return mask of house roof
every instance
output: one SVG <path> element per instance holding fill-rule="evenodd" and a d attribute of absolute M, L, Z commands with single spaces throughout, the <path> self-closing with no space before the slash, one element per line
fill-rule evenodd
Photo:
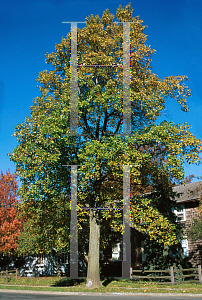
<path fill-rule="evenodd" d="M 202 194 L 202 181 L 197 181 L 199 182 L 195 182 L 184 185 L 181 185 L 173 187 L 173 191 L 176 193 L 174 199 L 177 203 L 181 202 L 194 201 L 199 200 L 199 199 Z"/>

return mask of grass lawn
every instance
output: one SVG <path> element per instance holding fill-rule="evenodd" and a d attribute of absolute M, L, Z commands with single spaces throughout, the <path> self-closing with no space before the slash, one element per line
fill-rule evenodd
<path fill-rule="evenodd" d="M 162 284 L 151 282 L 140 282 L 128 280 L 120 279 L 121 280 L 113 279 L 108 279 L 102 280 L 103 287 L 91 290 L 85 288 L 85 280 L 72 280 L 63 278 L 53 277 L 18 277 L 20 278 L 9 277 L 7 284 L 5 278 L 0 278 L 0 289 L 6 288 L 7 289 L 33 290 L 46 291 L 81 292 L 123 293 L 123 292 L 132 293 L 144 292 L 147 293 L 181 293 L 202 294 L 202 284 L 196 283 L 182 283 L 173 285 L 167 284 Z"/>

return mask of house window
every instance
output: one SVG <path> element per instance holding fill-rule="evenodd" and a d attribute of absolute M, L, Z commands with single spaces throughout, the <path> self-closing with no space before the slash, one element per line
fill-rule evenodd
<path fill-rule="evenodd" d="M 181 243 L 183 249 L 183 253 L 186 258 L 189 254 L 188 243 L 188 242 L 187 238 L 184 238 Z"/>
<path fill-rule="evenodd" d="M 45 255 L 43 254 L 39 254 L 41 255 L 37 255 L 37 261 L 36 266 L 39 267 L 44 267 L 45 263 Z"/>
<path fill-rule="evenodd" d="M 122 259 L 120 258 L 121 254 L 121 250 L 120 243 L 116 244 L 115 243 L 112 247 L 112 259 L 113 261 Z"/>
<path fill-rule="evenodd" d="M 186 221 L 185 209 L 184 206 L 179 206 L 177 210 L 174 210 L 175 215 L 178 217 L 178 221 Z"/>
<path fill-rule="evenodd" d="M 141 241 L 141 245 L 142 259 L 142 263 L 146 260 L 147 254 L 147 253 L 145 249 L 145 241 Z"/>

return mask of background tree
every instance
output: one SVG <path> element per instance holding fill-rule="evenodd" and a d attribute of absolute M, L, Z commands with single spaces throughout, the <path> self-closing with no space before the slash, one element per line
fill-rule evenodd
<path fill-rule="evenodd" d="M 8 255 L 16 253 L 18 246 L 18 240 L 20 232 L 22 228 L 22 220 L 17 217 L 17 207 L 19 203 L 17 196 L 17 187 L 16 174 L 12 174 L 8 170 L 5 175 L 1 170 L 0 177 L 0 253 L 4 255 Z"/>
<path fill-rule="evenodd" d="M 55 253 L 55 255 L 57 266 L 57 276 L 61 276 L 60 263 L 61 257 L 64 252 L 68 252 L 69 247 L 70 225 L 70 213 L 69 200 L 67 200 L 65 195 L 61 195 L 51 206 L 44 201 L 39 204 L 35 212 L 31 213 L 23 208 L 23 203 L 19 213 L 24 220 L 25 220 L 24 224 L 23 229 L 19 237 L 19 248 L 18 253 L 23 256 L 29 254 L 29 255 L 46 254 L 51 254 Z"/>
<path fill-rule="evenodd" d="M 120 213 L 116 204 L 111 210 L 106 210 L 101 213 L 97 208 L 107 206 L 116 199 L 121 206 L 123 199 L 122 191 L 116 189 L 115 181 L 123 182 L 123 170 L 120 165 L 131 165 L 131 183 L 135 186 L 151 186 L 161 175 L 157 170 L 161 160 L 160 155 L 164 158 L 163 166 L 169 179 L 175 178 L 179 180 L 183 179 L 183 162 L 194 163 L 199 161 L 199 152 L 201 148 L 201 142 L 192 135 L 188 124 L 177 124 L 165 121 L 156 126 L 156 120 L 164 108 L 166 99 L 178 101 L 182 110 L 187 111 L 186 99 L 191 94 L 184 82 L 187 78 L 183 76 L 172 76 L 161 79 L 156 74 L 152 73 L 151 58 L 155 51 L 146 45 L 145 27 L 140 19 L 132 16 L 133 9 L 130 4 L 125 7 L 120 6 L 117 10 L 116 16 L 119 22 L 130 22 L 130 70 L 131 80 L 130 89 L 131 111 L 131 136 L 116 135 L 122 133 L 123 95 L 123 24 L 114 22 L 114 17 L 107 9 L 101 17 L 92 15 L 86 18 L 86 27 L 78 30 L 78 62 L 79 108 L 79 133 L 86 136 L 72 136 L 69 131 L 70 125 L 70 85 L 71 71 L 70 66 L 71 44 L 71 32 L 55 47 L 55 51 L 50 54 L 46 54 L 46 62 L 51 65 L 51 70 L 40 71 L 38 79 L 41 95 L 35 99 L 31 111 L 31 117 L 26 117 L 25 122 L 16 127 L 14 136 L 17 137 L 18 145 L 10 155 L 12 161 L 16 163 L 17 169 L 22 182 L 19 192 L 20 197 L 23 201 L 22 208 L 36 218 L 41 208 L 48 212 L 62 194 L 69 195 L 70 179 L 70 168 L 63 165 L 80 165 L 78 172 L 78 203 L 80 207 L 89 207 L 89 222 L 90 226 L 87 283 L 88 287 L 93 288 L 101 285 L 99 273 L 99 252 L 100 222 L 102 218 L 112 220 L 111 225 L 122 233 L 123 227 L 120 223 Z M 140 197 L 143 205 L 139 205 L 139 215 L 144 214 L 147 208 L 147 216 L 151 219 L 153 224 L 145 229 L 152 239 L 164 244 L 178 243 L 175 232 L 175 225 L 170 223 L 166 215 L 160 212 L 158 205 L 152 207 L 150 198 L 146 197 Z M 139 221 L 136 217 L 137 198 L 131 205 L 131 221 L 134 225 L 139 225 Z M 116 213 L 117 218 L 111 218 L 113 209 Z M 105 67 L 95 67 L 95 65 L 105 65 Z"/>

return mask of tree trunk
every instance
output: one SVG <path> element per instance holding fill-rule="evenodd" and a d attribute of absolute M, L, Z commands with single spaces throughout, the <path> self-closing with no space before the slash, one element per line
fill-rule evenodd
<path fill-rule="evenodd" d="M 87 282 L 86 287 L 91 289 L 94 288 L 101 287 L 102 285 L 100 280 L 99 259 L 99 245 L 100 231 L 99 216 L 99 212 L 96 210 L 93 211 L 91 208 L 90 215 L 90 227 L 89 248 L 88 259 L 87 278 Z"/>

